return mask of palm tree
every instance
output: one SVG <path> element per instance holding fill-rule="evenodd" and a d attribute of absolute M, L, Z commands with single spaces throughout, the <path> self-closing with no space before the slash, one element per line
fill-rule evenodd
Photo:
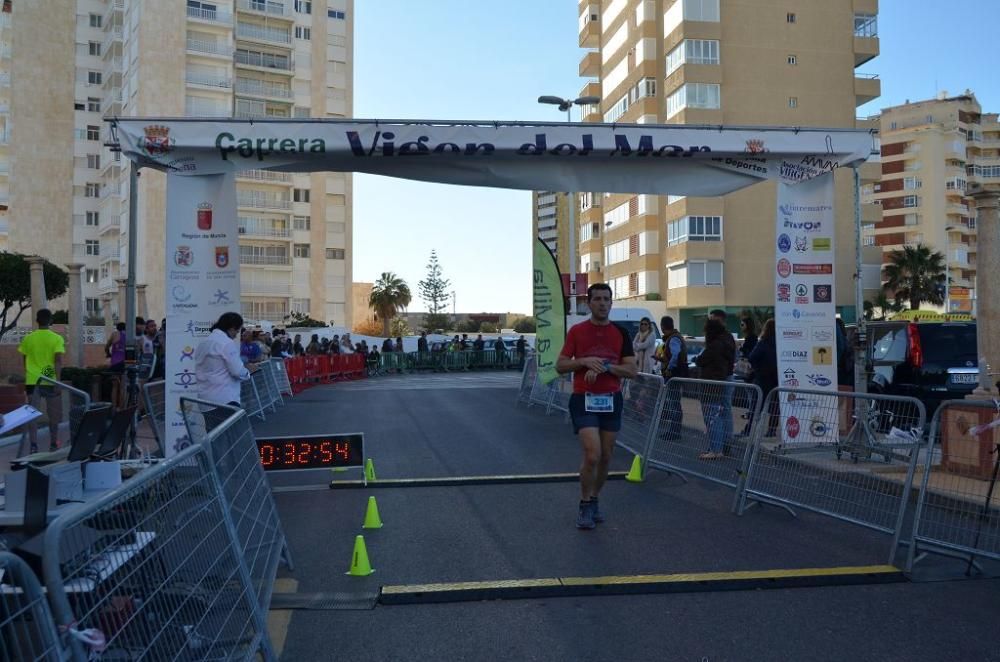
<path fill-rule="evenodd" d="M 933 251 L 922 243 L 915 246 L 904 246 L 902 250 L 894 250 L 890 255 L 890 262 L 885 266 L 883 290 L 893 292 L 896 300 L 905 299 L 909 300 L 911 310 L 918 310 L 922 301 L 938 305 L 944 304 L 943 290 L 946 286 L 947 280 L 945 257 L 941 252 Z"/>
<path fill-rule="evenodd" d="M 889 297 L 885 290 L 881 290 L 871 300 L 865 301 L 866 319 L 885 320 L 889 314 L 898 312 L 902 309 L 902 305 L 898 302 Z M 875 316 L 875 309 L 878 309 L 880 315 Z"/>
<path fill-rule="evenodd" d="M 400 278 L 391 272 L 383 272 L 374 285 L 369 298 L 369 306 L 381 320 L 383 328 L 383 337 L 389 337 L 390 331 L 390 321 L 401 310 L 406 308 L 411 301 L 411 294 L 408 285 Z"/>

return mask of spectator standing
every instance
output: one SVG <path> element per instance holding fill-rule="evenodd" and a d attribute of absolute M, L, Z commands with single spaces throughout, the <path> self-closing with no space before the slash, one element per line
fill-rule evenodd
<path fill-rule="evenodd" d="M 306 353 L 304 348 L 301 342 L 301 334 L 296 334 L 294 337 L 294 341 L 292 345 L 292 353 L 296 356 L 301 356 Z"/>
<path fill-rule="evenodd" d="M 305 349 L 305 354 L 310 355 L 315 355 L 321 353 L 321 348 L 318 334 L 312 334 L 309 342 Z"/>
<path fill-rule="evenodd" d="M 480 333 L 473 342 L 473 350 L 480 352 L 485 349 L 485 341 Z"/>
<path fill-rule="evenodd" d="M 654 360 L 658 362 L 661 375 L 666 383 L 673 377 L 686 378 L 689 374 L 688 360 L 686 344 L 682 336 L 675 327 L 673 318 L 669 316 L 662 316 L 660 325 L 663 341 L 654 356 Z M 680 440 L 683 415 L 681 403 L 681 389 L 668 387 L 666 393 L 667 397 L 665 404 L 667 423 L 664 433 L 664 439 L 668 442 L 674 442 Z"/>
<path fill-rule="evenodd" d="M 653 357 L 655 346 L 655 336 L 652 331 L 652 326 L 649 318 L 644 317 L 640 320 L 639 329 L 633 341 L 633 347 L 639 372 L 648 373 L 653 373 L 655 369 L 655 363 Z"/>
<path fill-rule="evenodd" d="M 341 339 L 339 335 L 334 335 L 329 345 L 328 350 L 331 355 L 337 355 L 342 353 Z"/>
<path fill-rule="evenodd" d="M 258 361 L 260 355 L 260 351 L 259 347 L 253 339 L 253 335 L 251 330 L 247 329 L 242 331 L 240 349 L 240 358 L 245 364 L 254 363 Z"/>
<path fill-rule="evenodd" d="M 400 353 L 404 352 L 403 341 L 402 336 L 397 336 L 394 347 L 394 351 Z"/>
<path fill-rule="evenodd" d="M 62 416 L 62 403 L 60 394 L 52 385 L 39 384 L 40 376 L 57 381 L 62 367 L 62 357 L 65 352 L 65 343 L 63 337 L 50 330 L 52 315 L 50 310 L 44 308 L 37 311 L 36 320 L 39 328 L 24 337 L 18 347 L 18 352 L 24 356 L 25 378 L 25 386 L 30 405 L 38 409 L 44 397 L 49 430 L 49 450 L 53 451 L 59 448 L 58 431 Z M 37 419 L 28 423 L 27 428 L 31 453 L 37 452 Z"/>
<path fill-rule="evenodd" d="M 355 348 L 350 338 L 350 335 L 345 333 L 340 342 L 341 346 L 341 354 L 352 354 L 355 352 Z"/>
<path fill-rule="evenodd" d="M 855 384 L 854 363 L 854 353 L 853 338 L 849 338 L 844 321 L 839 316 L 836 320 L 836 345 L 838 361 L 837 368 L 837 376 L 838 386 L 849 386 L 853 388 Z"/>
<path fill-rule="evenodd" d="M 109 372 L 114 374 L 112 390 L 112 403 L 114 407 L 120 408 L 125 404 L 123 384 L 123 377 L 125 369 L 126 348 L 125 333 L 127 326 L 125 322 L 119 322 L 116 326 L 108 340 L 105 347 L 106 354 L 109 359 Z"/>
<path fill-rule="evenodd" d="M 391 353 L 393 350 L 393 344 L 391 338 L 386 338 L 382 344 L 382 353 Z"/>
<path fill-rule="evenodd" d="M 195 375 L 200 399 L 217 403 L 240 407 L 240 382 L 249 379 L 251 371 L 242 359 L 241 349 L 236 342 L 243 324 L 242 316 L 234 312 L 223 313 L 213 326 L 210 335 L 199 343 L 195 351 Z M 243 334 L 249 340 L 250 334 Z"/>
<path fill-rule="evenodd" d="M 637 372 L 631 340 L 626 331 L 610 322 L 609 315 L 612 304 L 612 290 L 606 283 L 597 283 L 588 288 L 587 301 L 591 311 L 590 319 L 571 327 L 556 363 L 556 370 L 561 374 L 573 372 L 573 390 L 568 407 L 574 430 L 580 440 L 583 456 L 580 472 L 581 499 L 576 524 L 579 529 L 592 529 L 605 518 L 598 505 L 599 494 L 606 480 L 617 434 L 621 427 L 622 408 L 621 379 L 635 376 Z"/>
<path fill-rule="evenodd" d="M 526 354 L 527 343 L 524 335 L 521 335 L 516 342 L 515 349 L 517 356 L 519 368 L 523 368 L 525 360 Z"/>
<path fill-rule="evenodd" d="M 426 335 L 426 331 L 422 331 L 417 341 L 417 351 L 420 353 L 424 353 L 428 352 L 428 343 Z"/>
<path fill-rule="evenodd" d="M 753 369 L 753 383 L 760 387 L 766 402 L 768 393 L 777 387 L 779 382 L 775 330 L 775 324 L 772 318 L 765 322 L 759 338 L 748 358 Z M 768 415 L 769 419 L 767 436 L 774 436 L 779 421 L 778 402 L 776 397 L 770 404 Z M 749 435 L 752 431 L 753 420 L 752 415 L 754 410 L 750 411 L 751 417 L 744 429 L 744 435 Z"/>
<path fill-rule="evenodd" d="M 740 348 L 740 355 L 744 358 L 748 358 L 758 342 L 755 323 L 751 317 L 745 317 L 740 320 L 740 325 L 743 338 L 743 342 Z"/>
<path fill-rule="evenodd" d="M 717 387 L 707 387 L 703 390 L 701 398 L 701 407 L 709 441 L 709 448 L 698 457 L 702 459 L 709 460 L 723 458 L 726 442 L 732 436 L 731 387 L 721 385 Z M 694 360 L 701 370 L 700 379 L 728 382 L 732 374 L 732 368 L 735 358 L 735 343 L 732 336 L 719 320 L 710 318 L 704 328 L 705 350 Z"/>

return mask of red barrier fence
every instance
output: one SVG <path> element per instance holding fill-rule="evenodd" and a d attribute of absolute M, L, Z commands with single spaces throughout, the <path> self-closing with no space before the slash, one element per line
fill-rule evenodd
<path fill-rule="evenodd" d="M 308 355 L 285 359 L 285 367 L 292 388 L 295 393 L 320 383 L 329 383 L 334 381 L 359 379 L 366 376 L 365 356 L 358 354 L 345 354 L 331 355 Z"/>

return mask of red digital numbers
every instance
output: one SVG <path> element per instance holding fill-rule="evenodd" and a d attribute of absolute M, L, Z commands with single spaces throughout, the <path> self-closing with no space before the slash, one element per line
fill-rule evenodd
<path fill-rule="evenodd" d="M 320 449 L 320 461 L 325 464 L 330 464 L 333 460 L 334 456 L 331 450 L 330 450 L 332 443 L 328 441 L 321 443 L 319 447 Z"/>
<path fill-rule="evenodd" d="M 259 447 L 260 456 L 262 465 L 266 468 L 272 466 L 276 460 L 276 452 L 274 446 L 270 444 L 264 444 Z"/>
<path fill-rule="evenodd" d="M 257 441 L 261 465 L 270 470 L 319 468 L 341 466 L 360 466 L 363 456 L 363 439 L 358 439 L 356 446 L 353 437 L 325 437 L 317 435 L 303 438 L 282 438 L 269 440 L 263 439 Z"/>
<path fill-rule="evenodd" d="M 312 450 L 312 445 L 307 442 L 303 442 L 298 452 L 298 457 L 297 459 L 298 463 L 303 465 L 310 464 L 312 460 L 311 456 Z"/>

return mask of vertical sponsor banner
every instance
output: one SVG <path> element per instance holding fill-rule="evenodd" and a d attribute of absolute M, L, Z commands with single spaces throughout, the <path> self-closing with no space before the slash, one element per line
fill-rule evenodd
<path fill-rule="evenodd" d="M 198 397 L 198 387 L 194 369 L 194 351 L 221 313 L 240 310 L 238 231 L 234 174 L 188 176 L 168 175 L 167 182 L 165 295 L 167 326 L 165 380 L 165 410 L 166 418 L 165 453 L 168 458 L 190 444 L 179 405 L 181 396 Z"/>
<path fill-rule="evenodd" d="M 832 173 L 817 178 L 791 185 L 779 181 L 777 187 L 776 272 L 775 314 L 779 383 L 785 387 L 837 391 L 836 320 L 834 266 L 835 262 L 834 183 Z M 835 442 L 837 437 L 837 408 L 835 402 L 821 402 L 815 397 L 782 393 L 781 410 L 781 431 L 783 443 L 791 445 Z"/>
<path fill-rule="evenodd" d="M 536 322 L 536 345 L 538 373 L 542 382 L 546 384 L 559 377 L 554 366 L 565 341 L 566 331 L 566 321 L 565 298 L 562 285 L 562 281 L 555 257 L 541 239 L 535 238 L 533 254 L 533 312 Z"/>

